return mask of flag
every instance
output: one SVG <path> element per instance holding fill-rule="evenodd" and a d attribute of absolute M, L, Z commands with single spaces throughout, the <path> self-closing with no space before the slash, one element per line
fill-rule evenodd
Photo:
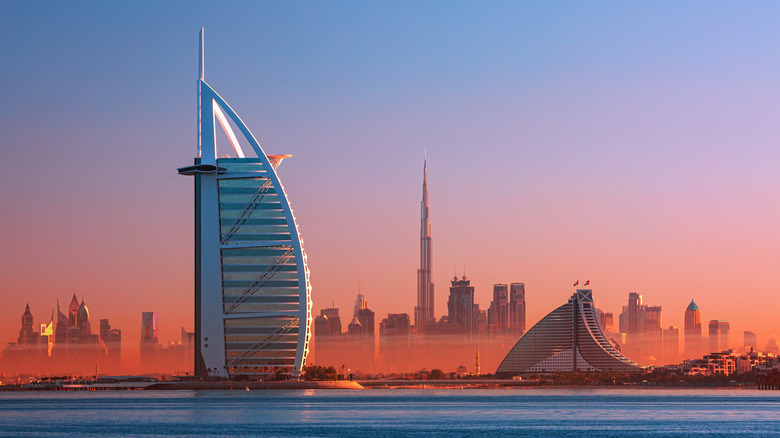
<path fill-rule="evenodd" d="M 579 284 L 579 280 L 577 280 L 573 285 L 573 286 L 577 286 Z"/>
<path fill-rule="evenodd" d="M 589 285 L 589 280 L 588 280 L 583 284 L 585 285 Z"/>

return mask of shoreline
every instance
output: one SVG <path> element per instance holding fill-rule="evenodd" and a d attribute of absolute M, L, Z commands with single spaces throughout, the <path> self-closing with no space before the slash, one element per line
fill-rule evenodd
<path fill-rule="evenodd" d="M 591 389 L 684 390 L 763 390 L 757 385 L 692 386 L 688 385 L 555 385 L 545 384 L 535 381 L 499 380 L 383 380 L 349 381 L 188 381 L 166 382 L 127 382 L 84 384 L 41 384 L 7 385 L 0 386 L 0 392 L 87 391 L 131 391 L 136 390 L 159 391 L 170 391 L 193 390 L 197 391 L 226 390 L 298 390 L 305 389 L 378 390 L 387 389 L 391 390 L 448 389 L 548 389 L 556 390 Z"/>

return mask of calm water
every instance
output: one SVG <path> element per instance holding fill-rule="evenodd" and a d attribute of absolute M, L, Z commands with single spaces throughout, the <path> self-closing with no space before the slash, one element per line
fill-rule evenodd
<path fill-rule="evenodd" d="M 73 393 L 57 392 L 35 393 L 0 393 L 0 435 L 95 436 L 171 435 L 340 436 L 398 436 L 421 435 L 450 436 L 698 436 L 743 436 L 760 433 L 765 436 L 780 433 L 780 391 L 728 390 L 583 389 L 511 389 L 412 389 L 350 391 L 334 390 L 291 390 L 154 392 L 148 391 Z"/>

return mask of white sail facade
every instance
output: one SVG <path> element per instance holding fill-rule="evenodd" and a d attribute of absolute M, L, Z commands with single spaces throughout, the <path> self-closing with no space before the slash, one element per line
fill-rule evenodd
<path fill-rule="evenodd" d="M 311 288 L 303 243 L 293 211 L 276 171 L 280 161 L 290 155 L 266 155 L 256 139 L 236 113 L 204 80 L 203 35 L 201 30 L 201 56 L 199 81 L 198 154 L 193 165 L 178 169 L 179 174 L 194 176 L 195 182 L 195 374 L 201 376 L 235 377 L 242 376 L 259 378 L 280 373 L 294 377 L 300 373 L 306 357 L 310 338 Z M 218 158 L 216 143 L 217 122 L 226 135 L 236 157 Z M 230 123 L 236 126 L 256 157 L 245 155 Z"/>
<path fill-rule="evenodd" d="M 499 366 L 496 372 L 497 376 L 505 377 L 528 373 L 587 371 L 610 371 L 637 372 L 642 370 L 641 366 L 624 356 L 605 336 L 596 317 L 592 293 L 591 289 L 577 289 L 567 303 L 552 311 L 521 337 Z"/>

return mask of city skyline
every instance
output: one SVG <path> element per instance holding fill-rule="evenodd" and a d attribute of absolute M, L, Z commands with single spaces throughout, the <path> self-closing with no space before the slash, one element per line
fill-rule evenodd
<path fill-rule="evenodd" d="M 138 314 L 152 307 L 165 316 L 159 338 L 176 340 L 180 326 L 192 328 L 192 248 L 191 184 L 169 174 L 192 149 L 192 87 L 181 78 L 191 77 L 192 34 L 203 25 L 212 30 L 213 65 L 230 65 L 213 75 L 247 122 L 281 152 L 297 154 L 280 172 L 299 217 L 316 218 L 302 223 L 312 270 L 314 312 L 332 302 L 348 309 L 360 282 L 379 320 L 389 313 L 409 313 L 415 304 L 419 219 L 419 159 L 427 145 L 436 239 L 432 282 L 443 286 L 465 265 L 475 289 L 475 301 L 487 307 L 496 283 L 521 280 L 526 284 L 529 326 L 568 296 L 572 280 L 590 278 L 600 308 L 617 316 L 628 292 L 636 291 L 665 308 L 664 326 L 684 327 L 683 310 L 693 297 L 703 310 L 702 323 L 727 318 L 732 334 L 748 330 L 758 334 L 760 344 L 778 330 L 771 310 L 778 281 L 773 274 L 780 257 L 780 238 L 773 231 L 780 219 L 780 179 L 773 168 L 778 152 L 775 146 L 779 64 L 773 56 L 778 45 L 770 20 L 779 11 L 714 4 L 705 18 L 691 5 L 667 5 L 671 12 L 631 5 L 572 6 L 563 12 L 546 5 L 443 9 L 433 5 L 416 5 L 418 16 L 409 18 L 401 6 L 367 5 L 343 14 L 334 5 L 313 5 L 307 12 L 283 5 L 249 5 L 262 25 L 203 4 L 202 11 L 181 17 L 182 6 L 161 4 L 152 19 L 127 5 L 35 7 L 16 3 L 9 8 L 2 90 L 10 102 L 2 124 L 10 167 L 2 177 L 2 201 L 9 207 L 2 219 L 3 298 L 9 301 L 0 325 L 2 343 L 14 342 L 18 315 L 27 302 L 42 315 L 56 296 L 76 292 L 123 330 L 126 339 L 139 339 Z M 375 27 L 404 25 L 405 35 L 371 31 Z M 435 295 L 436 318 L 446 307 L 446 293 Z M 525 30 L 516 27 L 517 20 L 534 24 Z M 388 161 L 389 151 L 406 159 Z M 354 33 L 369 36 L 362 42 L 354 41 Z M 750 20 L 750 28 L 732 25 Z M 605 48 L 604 41 L 623 41 Z"/>

